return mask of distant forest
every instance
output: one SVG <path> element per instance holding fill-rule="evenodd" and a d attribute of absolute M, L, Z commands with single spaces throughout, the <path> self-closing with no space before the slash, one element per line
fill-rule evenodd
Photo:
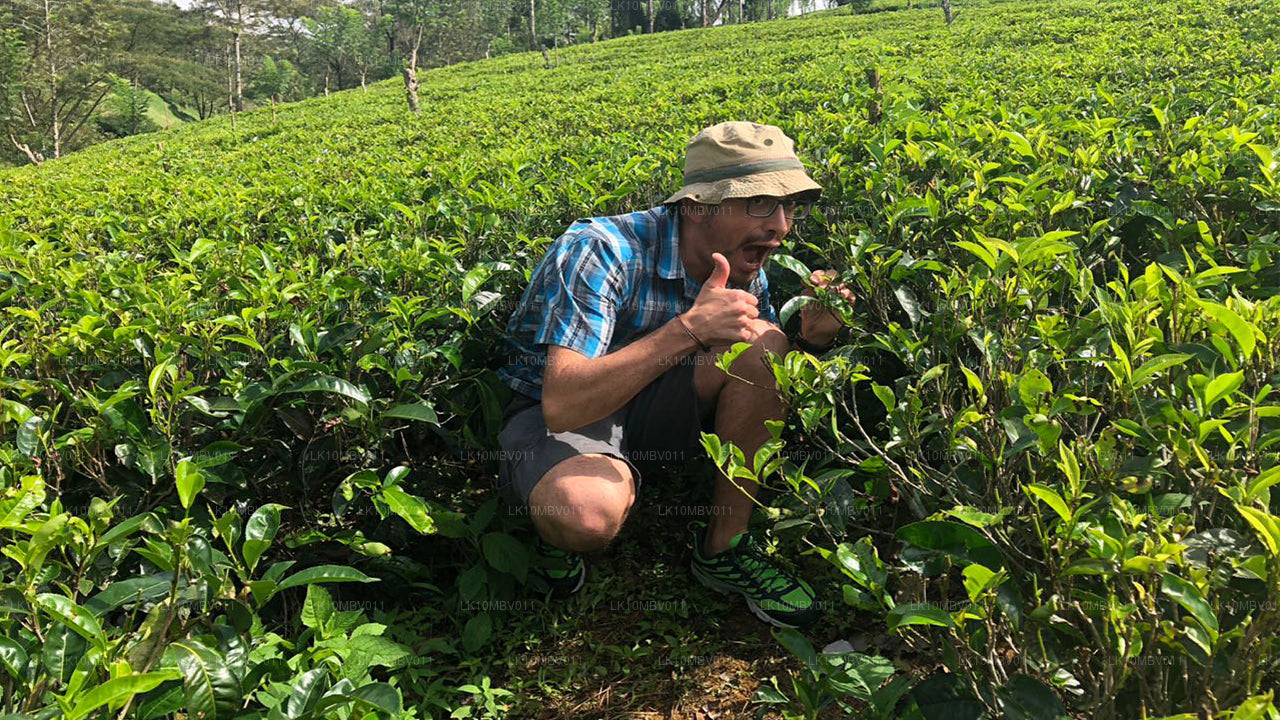
<path fill-rule="evenodd" d="M 793 0 L 349 0 L 189 0 L 179 5 L 148 0 L 0 0 L 0 165 L 39 163 L 105 139 L 152 131 L 218 114 L 355 87 L 403 73 L 404 67 L 430 67 L 530 50 L 547 49 L 632 34 L 779 18 L 787 14 Z"/>

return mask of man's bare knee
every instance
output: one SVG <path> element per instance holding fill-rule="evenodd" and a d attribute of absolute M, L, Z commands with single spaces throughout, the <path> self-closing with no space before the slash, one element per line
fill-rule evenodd
<path fill-rule="evenodd" d="M 606 546 L 618 533 L 634 500 L 634 481 L 628 465 L 619 458 L 593 453 L 573 457 L 559 463 L 546 473 L 530 495 L 530 511 L 540 535 L 548 542 L 563 549 L 581 552 L 596 550 Z"/>
<path fill-rule="evenodd" d="M 785 356 L 790 348 L 790 343 L 783 331 L 774 325 L 770 330 L 764 333 L 753 342 L 750 347 L 735 359 L 731 366 L 733 374 L 756 381 L 772 378 L 772 373 L 766 362 L 766 349 L 779 356 Z M 712 348 L 711 355 L 716 358 L 732 346 L 726 345 Z M 726 377 L 726 381 L 734 379 Z"/>

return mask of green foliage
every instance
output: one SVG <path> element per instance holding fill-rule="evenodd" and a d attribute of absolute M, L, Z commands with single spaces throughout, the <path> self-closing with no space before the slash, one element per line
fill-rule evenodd
<path fill-rule="evenodd" d="M 506 389 L 496 380 L 502 329 L 546 243 L 572 219 L 652 206 L 677 185 L 685 142 L 703 126 L 732 116 L 782 124 L 826 190 L 825 203 L 788 238 L 786 267 L 770 269 L 777 305 L 799 290 L 795 269 L 834 267 L 860 298 L 850 309 L 853 337 L 821 359 L 796 352 L 771 364 L 791 412 L 754 456 L 708 435 L 708 454 L 733 477 L 759 478 L 781 492 L 767 514 L 782 547 L 812 543 L 845 607 L 830 618 L 890 633 L 943 673 L 917 683 L 895 703 L 875 694 L 918 679 L 869 655 L 810 667 L 802 643 L 784 640 L 808 670 L 772 689 L 803 714 L 839 704 L 888 716 L 963 707 L 1012 717 L 1265 714 L 1276 679 L 1280 524 L 1272 497 L 1279 435 L 1277 267 L 1277 16 L 1262 4 L 1209 0 L 1141 4 L 1066 0 L 1050 5 L 971 5 L 946 32 L 933 11 L 843 15 L 565 48 L 552 68 L 524 53 L 423 73 L 424 113 L 410 116 L 397 81 L 331 98 L 199 124 L 165 136 L 134 136 L 37 169 L 5 171 L 0 186 L 0 533 L 3 537 L 0 661 L 7 712 L 133 717 L 224 714 L 235 697 L 267 717 L 503 711 L 502 681 L 449 673 L 443 661 L 404 670 L 404 649 L 317 585 L 354 592 L 376 577 L 432 618 L 441 657 L 462 663 L 484 653 L 505 628 L 502 614 L 454 608 L 515 597 L 529 564 L 512 519 L 473 495 L 487 488 Z M 869 124 L 863 70 L 883 68 L 882 121 Z M 866 526 L 889 506 L 901 517 Z M 627 69 L 601 90 L 602 72 Z"/>
<path fill-rule="evenodd" d="M 270 56 L 266 56 L 258 70 L 251 77 L 249 91 L 251 96 L 268 99 L 273 102 L 297 99 L 300 90 L 301 78 L 293 64 L 284 58 L 278 62 Z"/>
<path fill-rule="evenodd" d="M 113 89 L 106 104 L 107 110 L 94 118 L 99 130 L 106 135 L 113 137 L 122 137 L 155 131 L 158 127 L 147 114 L 152 95 L 147 90 L 123 78 L 114 78 Z"/>

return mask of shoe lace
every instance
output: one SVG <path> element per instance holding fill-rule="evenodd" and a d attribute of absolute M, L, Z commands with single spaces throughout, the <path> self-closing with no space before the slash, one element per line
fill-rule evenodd
<path fill-rule="evenodd" d="M 743 568 L 752 574 L 757 580 L 763 584 L 765 591 L 770 592 L 781 591 L 792 584 L 792 580 L 769 560 L 748 534 L 744 539 L 744 546 L 740 555 L 740 561 Z"/>
<path fill-rule="evenodd" d="M 557 561 L 564 564 L 571 564 L 575 557 L 576 553 L 558 548 L 543 541 L 539 538 L 537 541 L 537 553 L 548 560 Z"/>

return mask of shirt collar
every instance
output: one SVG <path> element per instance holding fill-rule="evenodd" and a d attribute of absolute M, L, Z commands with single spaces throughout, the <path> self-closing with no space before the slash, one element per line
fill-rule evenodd
<path fill-rule="evenodd" d="M 660 210 L 658 226 L 658 275 L 664 278 L 671 279 L 685 278 L 685 273 L 679 251 L 679 230 L 678 213 L 673 211 L 673 206 L 663 205 Z"/>

